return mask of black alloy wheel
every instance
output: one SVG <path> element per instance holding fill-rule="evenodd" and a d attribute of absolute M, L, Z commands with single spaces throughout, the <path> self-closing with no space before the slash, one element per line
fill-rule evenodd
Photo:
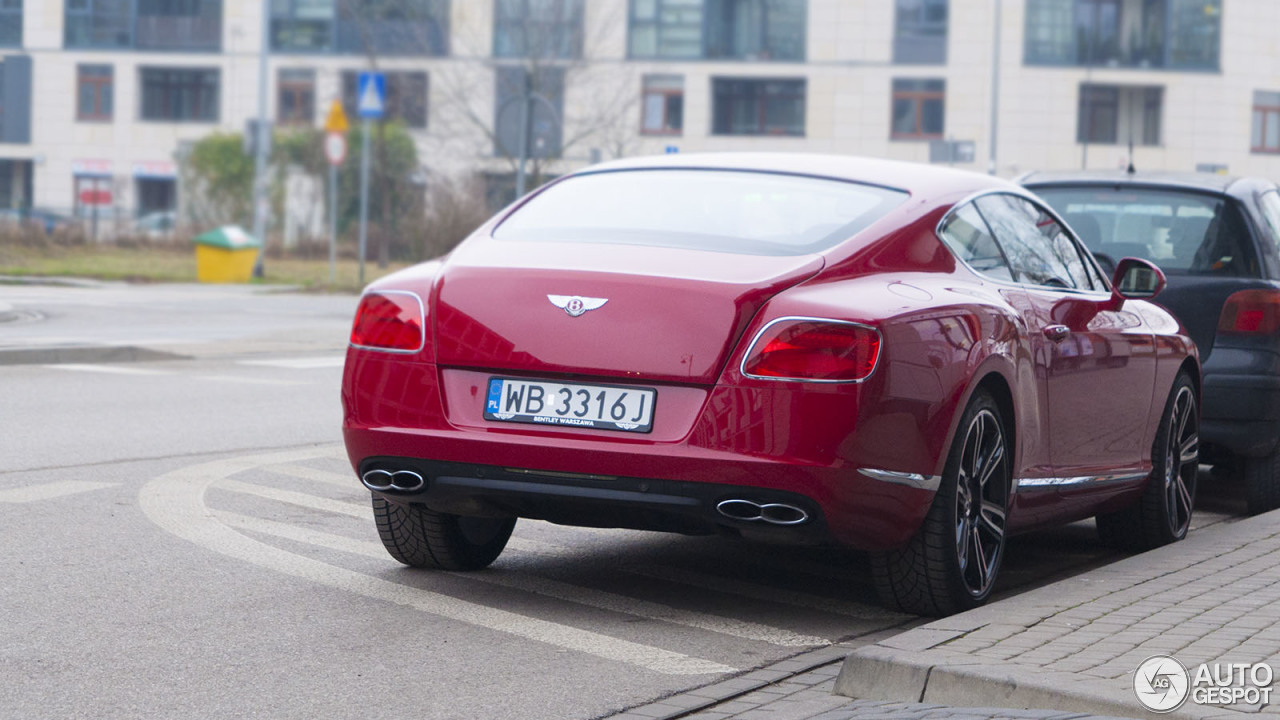
<path fill-rule="evenodd" d="M 989 594 L 1002 558 L 1005 538 L 1005 522 L 1008 503 L 1008 464 L 1004 462 L 1006 445 L 1000 422 L 991 410 L 983 409 L 973 419 L 968 427 L 958 477 L 955 512 L 955 548 L 960 572 L 966 590 L 972 598 L 984 598 Z"/>
<path fill-rule="evenodd" d="M 1166 527 L 1173 539 L 1180 539 L 1185 536 L 1189 528 L 1194 507 L 1194 498 L 1198 476 L 1199 458 L 1199 414 L 1194 391 L 1188 384 L 1176 386 L 1168 430 L 1163 467 L 1163 489 L 1165 496 Z"/>
<path fill-rule="evenodd" d="M 966 409 L 949 453 L 941 482 L 921 528 L 905 547 L 872 554 L 873 577 L 878 593 L 887 605 L 919 615 L 945 616 L 984 604 L 992 591 L 1004 556 L 1011 476 L 1011 453 L 1006 428 L 998 405 L 988 393 L 979 390 Z"/>
<path fill-rule="evenodd" d="M 1189 531 L 1197 490 L 1199 467 L 1199 409 L 1196 391 L 1189 374 L 1182 372 L 1177 377 L 1169 396 L 1152 448 L 1152 470 L 1142 495 L 1134 505 L 1115 512 L 1097 515 L 1099 538 L 1106 544 L 1124 551 L 1144 551 L 1183 539 Z"/>

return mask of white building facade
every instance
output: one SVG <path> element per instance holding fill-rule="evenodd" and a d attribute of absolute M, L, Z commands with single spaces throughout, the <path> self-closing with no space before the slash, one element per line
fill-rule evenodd
<path fill-rule="evenodd" d="M 668 152 L 751 150 L 856 154 L 949 164 L 1009 176 L 1030 170 L 1120 166 L 1280 177 L 1280 7 L 1276 0 L 360 0 L 0 0 L 0 208 L 33 206 L 67 210 L 106 205 L 134 214 L 174 208 L 182 193 L 177 164 L 183 148 L 213 132 L 241 132 L 258 111 L 258 65 L 263 43 L 263 1 L 269 2 L 269 117 L 279 125 L 321 126 L 332 99 L 344 97 L 351 114 L 357 73 L 375 66 L 388 74 L 389 112 L 412 132 L 426 174 L 479 173 L 489 180 L 496 203 L 511 195 L 526 77 L 530 88 L 528 152 L 546 174 L 559 174 L 602 158 Z"/>

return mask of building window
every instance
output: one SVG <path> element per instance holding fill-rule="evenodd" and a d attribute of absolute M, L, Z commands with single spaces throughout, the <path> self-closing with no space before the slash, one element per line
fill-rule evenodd
<path fill-rule="evenodd" d="M 176 181 L 172 179 L 146 178 L 136 178 L 137 200 L 137 211 L 140 217 L 157 212 L 171 211 L 177 208 L 176 195 Z"/>
<path fill-rule="evenodd" d="M 334 30 L 335 9 L 334 0 L 272 0 L 270 37 L 273 51 L 330 52 L 334 47 Z"/>
<path fill-rule="evenodd" d="M 644 58 L 690 59 L 703 57 L 703 0 L 632 0 L 630 21 L 629 50 L 631 57 Z"/>
<path fill-rule="evenodd" d="M 315 71 L 306 69 L 280 69 L 278 77 L 277 91 L 278 97 L 277 118 L 280 125 L 312 125 L 315 117 Z"/>
<path fill-rule="evenodd" d="M 683 76 L 673 75 L 648 75 L 643 78 L 642 115 L 642 134 L 651 135 L 678 135 L 682 134 L 684 86 Z"/>
<path fill-rule="evenodd" d="M 940 79 L 894 79 L 892 87 L 892 114 L 891 139 L 899 140 L 941 139 L 944 134 L 945 102 L 945 81 Z"/>
<path fill-rule="evenodd" d="M 217 51 L 221 49 L 222 33 L 222 0 L 137 0 L 136 45 L 137 49 L 199 51 Z"/>
<path fill-rule="evenodd" d="M 23 0 L 0 0 L 0 47 L 21 47 L 23 40 Z"/>
<path fill-rule="evenodd" d="M 897 0 L 896 6 L 893 62 L 900 64 L 945 64 L 947 52 L 948 0 Z"/>
<path fill-rule="evenodd" d="M 1162 118 L 1163 87 L 1133 87 L 1081 84 L 1079 97 L 1077 141 L 1081 143 L 1102 144 L 1129 144 L 1151 146 L 1160 145 Z"/>
<path fill-rule="evenodd" d="M 1222 0 L 1026 0 L 1025 62 L 1030 65 L 1057 65 L 1214 70 L 1219 69 Z"/>
<path fill-rule="evenodd" d="M 329 52 L 402 56 L 442 56 L 448 54 L 450 1 L 443 0 L 272 0 L 270 37 L 272 49 L 279 52 Z"/>
<path fill-rule="evenodd" d="M 565 70 L 559 67 L 544 66 L 532 71 L 520 66 L 500 66 L 495 75 L 495 156 L 511 158 L 519 157 L 520 145 L 521 98 L 529 98 L 528 135 L 525 150 L 529 158 L 553 158 L 559 156 L 562 148 Z"/>
<path fill-rule="evenodd" d="M 113 116 L 113 68 L 109 65 L 79 65 L 77 69 L 77 119 L 81 121 L 111 121 Z"/>
<path fill-rule="evenodd" d="M 427 127 L 428 115 L 427 111 L 428 83 L 427 73 L 412 71 L 390 71 L 383 73 L 386 79 L 385 116 L 387 120 L 400 121 L 410 128 L 423 129 Z M 357 90 L 359 73 L 354 71 L 344 71 L 342 76 L 343 84 L 343 101 L 346 108 L 358 108 Z"/>
<path fill-rule="evenodd" d="M 219 117 L 219 87 L 220 71 L 216 69 L 164 68 L 142 68 L 140 72 L 141 80 L 141 119 L 145 121 L 172 122 L 217 122 Z"/>
<path fill-rule="evenodd" d="M 222 0 L 66 0 L 64 39 L 67 48 L 219 51 L 221 47 L 222 23 Z"/>
<path fill-rule="evenodd" d="M 634 58 L 688 59 L 693 58 L 731 59 L 761 61 L 803 61 L 805 57 L 807 10 L 807 0 L 632 0 L 629 31 L 629 55 Z"/>
<path fill-rule="evenodd" d="M 1266 153 L 1280 153 L 1280 92 L 1270 91 L 1255 91 L 1254 95 L 1251 144 L 1253 152 Z"/>
<path fill-rule="evenodd" d="M 706 57 L 749 60 L 780 60 L 803 61 L 805 53 L 806 0 L 707 0 L 706 45 Z"/>
<path fill-rule="evenodd" d="M 803 136 L 805 131 L 806 81 L 802 79 L 789 80 L 759 79 L 737 79 L 715 78 L 713 82 L 713 135 L 762 135 Z"/>
<path fill-rule="evenodd" d="M 133 46 L 131 0 L 66 0 L 64 39 L 66 48 L 129 48 Z"/>
<path fill-rule="evenodd" d="M 583 0 L 495 0 L 494 56 L 506 58 L 538 58 L 565 59 L 582 57 L 583 48 Z"/>

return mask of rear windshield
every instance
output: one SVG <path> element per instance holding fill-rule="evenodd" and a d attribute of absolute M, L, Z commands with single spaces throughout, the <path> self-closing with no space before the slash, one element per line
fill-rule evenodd
<path fill-rule="evenodd" d="M 1124 257 L 1139 257 L 1151 260 L 1168 273 L 1258 277 L 1259 269 L 1247 228 L 1235 204 L 1221 196 L 1174 190 L 1097 187 L 1046 187 L 1032 189 L 1053 207 L 1076 232 L 1092 252 L 1113 263 Z"/>
<path fill-rule="evenodd" d="M 567 179 L 543 191 L 506 219 L 494 232 L 494 238 L 513 241 L 532 240 L 659 246 L 756 255 L 800 255 L 823 251 L 870 225 L 908 197 L 904 192 L 837 180 L 752 172 L 687 170 L 644 170 L 585 174 Z"/>

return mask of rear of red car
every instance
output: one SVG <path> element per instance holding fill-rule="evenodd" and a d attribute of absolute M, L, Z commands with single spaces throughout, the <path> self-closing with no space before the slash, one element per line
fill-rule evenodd
<path fill-rule="evenodd" d="M 902 204 L 905 193 L 835 180 L 738 172 L 687 171 L 583 173 L 545 190 L 512 214 L 483 229 L 446 259 L 388 277 L 368 288 L 357 315 L 343 383 L 344 431 L 352 464 L 376 496 L 392 503 L 420 503 L 437 512 L 476 517 L 526 517 L 573 525 L 650 529 L 702 534 L 726 531 L 785 540 L 887 547 L 910 538 L 933 496 L 924 479 L 936 469 L 892 467 L 889 475 L 875 475 L 878 449 L 854 438 L 865 397 L 883 391 L 881 331 L 867 318 L 839 314 L 807 289 L 824 269 L 826 253 Z M 735 202 L 742 212 L 727 219 L 720 210 Z"/>

